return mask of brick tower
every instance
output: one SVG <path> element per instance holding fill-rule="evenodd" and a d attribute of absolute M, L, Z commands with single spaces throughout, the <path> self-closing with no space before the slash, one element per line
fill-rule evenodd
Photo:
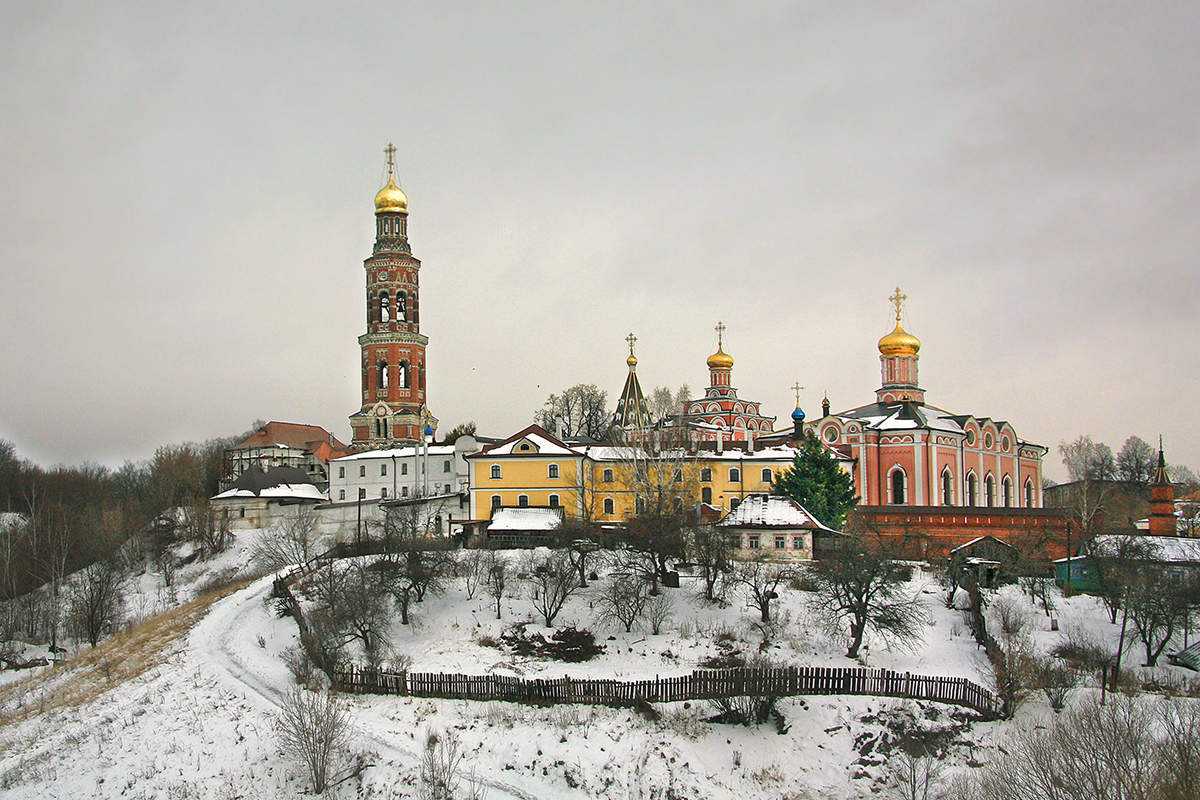
<path fill-rule="evenodd" d="M 1150 484 L 1151 496 L 1149 522 L 1149 534 L 1154 535 L 1174 536 L 1178 534 L 1174 503 L 1174 491 L 1166 470 L 1161 436 L 1157 468 L 1153 479 Z"/>
<path fill-rule="evenodd" d="M 437 422 L 426 409 L 426 347 L 429 339 L 420 333 L 418 278 L 420 263 L 412 254 L 407 236 L 408 198 L 394 180 L 394 148 L 390 143 L 386 149 L 388 172 L 387 183 L 375 196 L 376 239 L 371 256 L 364 261 L 366 286 L 366 333 L 358 337 L 361 353 L 361 408 L 349 417 L 352 430 L 351 447 L 356 450 L 375 449 L 396 444 L 420 442 L 424 432 L 434 430 Z"/>
<path fill-rule="evenodd" d="M 918 355 L 920 348 L 920 340 L 903 329 L 901 319 L 903 301 L 908 298 L 898 288 L 890 298 L 895 310 L 896 325 L 893 331 L 880 339 L 878 345 L 880 355 L 882 378 L 881 388 L 877 392 L 877 402 L 884 403 L 903 401 L 924 403 L 924 391 L 918 386 Z"/>

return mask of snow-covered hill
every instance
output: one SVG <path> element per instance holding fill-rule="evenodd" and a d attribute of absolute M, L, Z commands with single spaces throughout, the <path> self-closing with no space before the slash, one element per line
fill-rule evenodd
<path fill-rule="evenodd" d="M 353 735 L 343 764 L 366 767 L 333 789 L 335 797 L 416 797 L 419 760 L 428 732 L 454 735 L 465 755 L 463 765 L 492 798 L 839 798 L 872 796 L 889 780 L 887 764 L 898 731 L 923 731 L 929 741 L 944 743 L 957 766 L 986 761 L 999 733 L 1014 723 L 973 723 L 965 712 L 945 706 L 875 698 L 829 697 L 793 698 L 780 704 L 786 726 L 743 727 L 704 722 L 713 710 L 703 702 L 658 705 L 656 720 L 627 709 L 584 706 L 531 707 L 518 704 L 345 695 L 336 700 L 350 713 Z M 0 797 L 236 798 L 306 796 L 310 787 L 304 771 L 278 744 L 274 722 L 281 702 L 295 684 L 281 656 L 298 641 L 294 622 L 273 613 L 270 575 L 191 598 L 215 573 L 246 568 L 250 536 L 230 553 L 186 576 L 176 594 L 182 603 L 58 667 L 0 690 Z M 520 662 L 478 645 L 479 633 L 494 633 L 488 614 L 454 586 L 417 607 L 416 626 L 394 629 L 397 649 L 412 656 L 415 668 L 485 672 L 494 669 L 552 674 L 564 665 Z M 695 632 L 705 624 L 730 629 L 746 648 L 757 643 L 745 608 L 712 609 L 693 602 L 688 588 L 676 591 L 676 619 L 661 637 L 602 630 L 607 655 L 580 668 L 629 675 L 683 672 L 710 651 Z M 869 656 L 871 665 L 983 679 L 982 658 L 959 615 L 929 596 L 930 626 L 917 653 L 890 652 L 876 646 Z M 803 619 L 804 593 L 788 589 L 780 599 L 795 628 L 784 645 L 791 657 L 837 664 L 843 644 L 826 640 Z M 587 623 L 593 615 L 586 595 L 579 595 L 564 609 L 562 623 Z M 530 615 L 522 598 L 508 598 L 504 616 L 512 621 Z M 1052 714 L 1036 697 L 1021 713 L 1027 721 Z M 1089 599 L 1066 604 L 1090 620 Z M 1031 624 L 1039 630 L 1049 625 L 1030 608 Z"/>

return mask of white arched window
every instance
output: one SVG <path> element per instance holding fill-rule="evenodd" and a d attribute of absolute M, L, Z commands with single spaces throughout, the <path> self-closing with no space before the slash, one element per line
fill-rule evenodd
<path fill-rule="evenodd" d="M 614 502 L 612 498 L 605 498 L 603 501 L 603 513 L 606 515 L 610 515 L 614 514 Z"/>
<path fill-rule="evenodd" d="M 977 476 L 972 472 L 967 475 L 967 481 L 966 485 L 967 491 L 966 506 L 977 506 Z"/>
<path fill-rule="evenodd" d="M 551 494 L 549 497 L 549 506 L 552 508 L 557 508 L 560 504 L 560 500 L 559 495 L 555 494 Z"/>
<path fill-rule="evenodd" d="M 559 478 L 559 465 L 553 463 L 548 466 L 548 478 Z"/>
<path fill-rule="evenodd" d="M 733 483 L 737 483 L 741 481 L 741 473 L 739 468 L 729 468 L 729 482 Z"/>
<path fill-rule="evenodd" d="M 889 503 L 892 504 L 902 505 L 906 503 L 906 474 L 902 467 L 896 466 L 889 473 L 888 479 Z"/>
<path fill-rule="evenodd" d="M 407 296 L 405 292 L 399 291 L 396 296 L 396 316 L 399 322 L 407 322 Z"/>
<path fill-rule="evenodd" d="M 501 506 L 501 495 L 491 495 L 491 508 L 495 509 Z"/>
<path fill-rule="evenodd" d="M 700 478 L 701 482 L 712 482 L 712 473 L 711 468 L 701 468 L 700 474 Z"/>
<path fill-rule="evenodd" d="M 948 466 L 941 472 L 941 482 L 942 506 L 949 506 L 953 505 L 953 478 Z"/>
<path fill-rule="evenodd" d="M 992 508 L 995 504 L 995 483 L 994 478 L 990 473 L 985 476 L 984 486 L 985 496 L 985 505 Z"/>
<path fill-rule="evenodd" d="M 379 361 L 377 366 L 378 372 L 378 385 L 380 389 L 387 389 L 389 384 L 388 365 L 386 359 L 384 359 Z"/>
<path fill-rule="evenodd" d="M 502 476 L 502 472 L 501 465 L 497 464 L 493 464 L 490 469 L 490 475 L 491 479 L 500 479 Z"/>
<path fill-rule="evenodd" d="M 390 321 L 391 317 L 390 300 L 388 291 L 384 290 L 379 293 L 379 307 L 380 321 L 386 323 Z"/>
<path fill-rule="evenodd" d="M 610 468 L 605 468 L 602 473 L 602 477 L 601 481 L 604 483 L 610 483 L 614 482 L 614 470 Z"/>
<path fill-rule="evenodd" d="M 769 468 L 763 468 L 761 474 L 761 478 L 763 483 L 772 483 L 774 476 L 773 471 Z"/>
<path fill-rule="evenodd" d="M 1027 478 L 1025 485 L 1025 505 L 1030 508 L 1034 507 L 1034 486 L 1032 480 Z"/>
<path fill-rule="evenodd" d="M 518 506 L 523 508 L 529 506 L 529 498 L 526 494 L 522 494 L 518 496 Z"/>
<path fill-rule="evenodd" d="M 702 503 L 710 505 L 712 504 L 712 488 L 707 486 L 702 488 L 701 493 L 701 499 Z"/>
<path fill-rule="evenodd" d="M 1012 503 L 1012 486 L 1010 477 L 1006 475 L 1002 481 L 1002 501 L 1004 507 L 1011 507 Z"/>

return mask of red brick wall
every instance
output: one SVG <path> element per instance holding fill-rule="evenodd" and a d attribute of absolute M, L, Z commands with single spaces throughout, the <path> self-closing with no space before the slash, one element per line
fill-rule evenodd
<path fill-rule="evenodd" d="M 890 537 L 903 537 L 903 550 L 907 557 L 939 561 L 945 559 L 951 549 L 980 536 L 992 535 L 1008 543 L 1037 560 L 1051 560 L 1067 556 L 1068 535 L 1072 538 L 1071 549 L 1077 548 L 1079 532 L 1069 527 L 1069 516 L 1061 509 L 1025 509 L 921 507 L 917 508 L 864 506 L 856 508 L 846 526 L 847 531 L 862 530 L 875 532 Z"/>

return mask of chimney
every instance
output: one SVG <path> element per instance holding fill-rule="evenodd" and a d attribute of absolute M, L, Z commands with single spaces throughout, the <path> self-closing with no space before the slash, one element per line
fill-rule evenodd
<path fill-rule="evenodd" d="M 747 453 L 753 454 L 755 450 L 755 446 L 754 433 L 751 431 L 747 431 Z"/>

